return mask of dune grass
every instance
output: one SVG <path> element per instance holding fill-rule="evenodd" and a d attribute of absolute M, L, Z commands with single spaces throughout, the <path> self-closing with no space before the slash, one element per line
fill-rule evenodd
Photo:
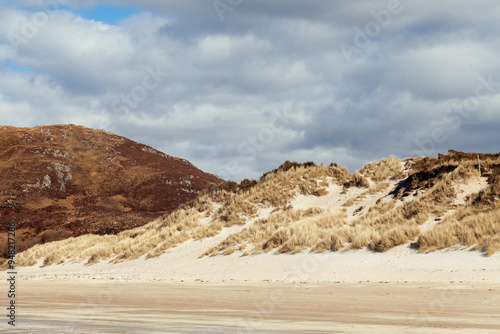
<path fill-rule="evenodd" d="M 370 163 L 364 166 L 360 171 L 361 174 L 375 182 L 385 181 L 389 179 L 395 180 L 402 179 L 404 175 L 404 169 L 402 161 L 398 157 L 390 156 L 389 158 L 381 160 L 379 163 Z"/>
<path fill-rule="evenodd" d="M 398 204 L 394 199 L 382 199 L 369 209 L 366 214 L 348 223 L 345 211 L 330 212 L 321 208 L 312 208 L 306 211 L 296 210 L 284 210 L 275 213 L 268 218 L 256 221 L 249 227 L 229 237 L 218 245 L 207 251 L 205 255 L 215 256 L 225 253 L 227 248 L 236 249 L 242 244 L 250 245 L 251 250 L 246 250 L 245 255 L 274 251 L 278 253 L 296 253 L 306 250 L 321 252 L 328 250 L 357 249 L 368 247 L 374 251 L 385 252 L 396 246 L 417 241 L 423 251 L 430 248 L 439 249 L 467 242 L 462 238 L 456 237 L 444 223 L 427 233 L 420 235 L 419 227 L 429 220 L 430 215 L 443 215 L 451 210 L 456 209 L 453 204 L 455 196 L 454 183 L 474 177 L 474 172 L 462 166 L 445 175 L 438 180 L 424 193 Z M 495 218 L 485 218 L 480 215 L 473 216 L 475 224 L 465 221 L 460 225 L 463 231 L 470 229 L 475 226 L 475 233 L 482 236 L 481 249 L 486 250 L 487 245 L 491 245 L 488 254 L 495 250 L 497 241 L 494 237 L 497 230 L 493 227 L 478 228 L 477 221 L 494 222 Z M 353 204 L 359 201 L 370 192 L 375 193 L 372 189 L 383 191 L 388 189 L 388 183 L 381 182 L 356 198 L 351 198 L 345 205 Z M 462 236 L 467 235 L 462 231 Z"/>
<path fill-rule="evenodd" d="M 240 184 L 230 183 L 204 193 L 194 201 L 144 226 L 114 235 L 88 235 L 34 246 L 16 256 L 17 265 L 34 265 L 41 258 L 44 265 L 74 261 L 85 261 L 89 265 L 105 259 L 116 262 L 144 257 L 155 257 L 174 247 L 191 239 L 200 240 L 217 236 L 223 229 L 233 226 L 240 226 L 236 231 L 200 256 L 229 255 L 235 253 L 246 255 L 272 252 L 281 253 L 317 252 L 355 250 L 367 247 L 376 252 L 385 252 L 396 246 L 413 243 L 422 253 L 450 247 L 470 247 L 491 255 L 500 250 L 500 161 L 497 156 L 485 156 L 482 169 L 484 176 L 488 177 L 488 187 L 480 192 L 469 197 L 465 204 L 455 205 L 455 184 L 479 178 L 476 161 L 469 156 L 462 162 L 455 153 L 452 158 L 442 157 L 436 159 L 420 158 L 401 160 L 391 157 L 378 163 L 370 163 L 352 175 L 345 169 L 333 164 L 329 166 L 310 164 L 286 163 L 276 170 L 265 174 L 260 181 L 246 180 Z M 357 213 L 356 217 L 347 217 L 347 207 L 337 211 L 320 207 L 298 210 L 291 207 L 292 200 L 299 195 L 325 196 L 330 184 L 342 186 L 346 194 L 354 188 L 365 189 L 360 195 L 351 198 L 343 205 L 348 206 L 363 202 L 369 196 L 376 196 L 376 203 Z M 412 196 L 400 197 L 389 185 L 423 169 L 430 168 L 428 175 L 436 175 Z M 432 228 L 420 233 L 420 227 L 434 215 L 444 218 Z M 272 213 L 264 217 L 259 216 L 264 209 L 271 209 Z"/>

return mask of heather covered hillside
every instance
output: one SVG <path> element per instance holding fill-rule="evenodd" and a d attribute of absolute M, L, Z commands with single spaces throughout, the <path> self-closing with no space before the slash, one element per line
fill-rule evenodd
<path fill-rule="evenodd" d="M 0 211 L 4 225 L 15 220 L 17 229 L 16 235 L 18 251 L 22 251 L 36 244 L 41 244 L 90 233 L 101 234 L 112 234 L 143 225 L 175 209 L 180 205 L 196 198 L 199 192 L 223 182 L 217 176 L 203 172 L 184 159 L 169 156 L 150 147 L 108 132 L 72 125 L 56 125 L 31 128 L 0 127 Z M 0 257 L 5 255 L 7 239 L 5 227 L 0 234 Z"/>
<path fill-rule="evenodd" d="M 366 248 L 374 252 L 385 252 L 394 247 L 405 247 L 412 251 L 427 252 L 449 248 L 478 250 L 487 255 L 500 251 L 500 154 L 480 154 L 481 174 L 479 174 L 476 153 L 469 154 L 450 150 L 448 154 L 432 158 L 410 158 L 402 160 L 392 157 L 367 165 L 352 174 L 344 168 L 332 164 L 327 166 L 310 163 L 303 164 L 287 162 L 275 170 L 264 174 L 259 181 L 245 180 L 239 184 L 227 182 L 205 192 L 201 196 L 171 213 L 144 226 L 122 232 L 115 235 L 87 235 L 37 246 L 17 255 L 18 265 L 31 266 L 43 259 L 43 265 L 73 261 L 83 261 L 90 264 L 106 259 L 116 262 L 143 257 L 156 257 L 186 242 L 198 242 L 201 248 L 199 258 L 228 255 L 249 256 L 266 253 L 342 252 Z"/>

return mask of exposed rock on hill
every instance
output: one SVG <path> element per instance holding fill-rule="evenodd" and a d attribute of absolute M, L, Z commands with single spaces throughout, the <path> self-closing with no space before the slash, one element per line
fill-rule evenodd
<path fill-rule="evenodd" d="M 182 204 L 196 198 L 199 192 L 222 182 L 217 176 L 203 172 L 185 160 L 167 155 L 150 147 L 108 132 L 71 125 L 56 125 L 31 128 L 0 127 L 0 207 L 2 226 L 15 219 L 17 225 L 20 250 L 26 249 L 34 244 L 90 233 L 109 234 L 140 226 L 163 214 L 170 212 Z"/>

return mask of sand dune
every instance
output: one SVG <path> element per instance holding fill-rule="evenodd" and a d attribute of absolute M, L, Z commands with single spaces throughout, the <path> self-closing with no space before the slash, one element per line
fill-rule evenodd
<path fill-rule="evenodd" d="M 385 252 L 395 247 L 410 244 L 420 252 L 425 252 L 455 248 L 470 248 L 491 256 L 500 250 L 500 210 L 498 206 L 500 187 L 500 165 L 498 157 L 490 158 L 484 163 L 482 176 L 474 167 L 475 160 L 457 158 L 454 154 L 437 160 L 388 158 L 376 164 L 368 164 L 361 171 L 351 174 L 343 168 L 335 166 L 285 164 L 276 171 L 265 174 L 260 182 L 243 182 L 239 185 L 228 183 L 167 216 L 139 228 L 105 236 L 91 235 L 36 246 L 16 256 L 17 263 L 24 266 L 34 265 L 42 258 L 45 265 L 85 261 L 91 264 L 110 259 L 117 262 L 145 257 L 150 258 L 157 257 L 186 243 L 200 243 L 206 248 L 199 248 L 199 256 L 211 256 L 236 254 L 245 256 L 266 253 L 279 253 L 298 254 L 311 251 L 317 253 L 365 249 L 369 248 L 372 252 Z"/>

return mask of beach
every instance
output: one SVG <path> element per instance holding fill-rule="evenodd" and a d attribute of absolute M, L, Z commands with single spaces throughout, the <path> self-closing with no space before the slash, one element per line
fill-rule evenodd
<path fill-rule="evenodd" d="M 198 258 L 200 242 L 190 241 L 154 259 L 140 259 L 114 264 L 104 261 L 91 266 L 80 263 L 69 263 L 44 267 L 18 267 L 17 330 L 21 333 L 498 333 L 500 329 L 500 255 L 485 257 L 481 253 L 467 250 L 441 251 L 425 254 L 418 253 L 403 245 L 385 253 L 376 253 L 366 250 L 317 254 L 305 252 L 294 255 L 265 254 L 243 257 L 236 255 Z M 0 333 L 11 333 L 5 324 L 0 327 Z M 7 291 L 7 283 L 2 282 L 1 289 Z"/>
<path fill-rule="evenodd" d="M 264 282 L 252 283 L 184 283 L 121 281 L 78 281 L 34 280 L 20 282 L 18 288 L 20 292 L 16 332 L 23 333 L 498 333 L 500 329 L 500 284 L 488 284 L 342 283 L 305 283 L 301 284 Z M 6 326 L 2 325 L 0 333 L 13 333 Z"/>

